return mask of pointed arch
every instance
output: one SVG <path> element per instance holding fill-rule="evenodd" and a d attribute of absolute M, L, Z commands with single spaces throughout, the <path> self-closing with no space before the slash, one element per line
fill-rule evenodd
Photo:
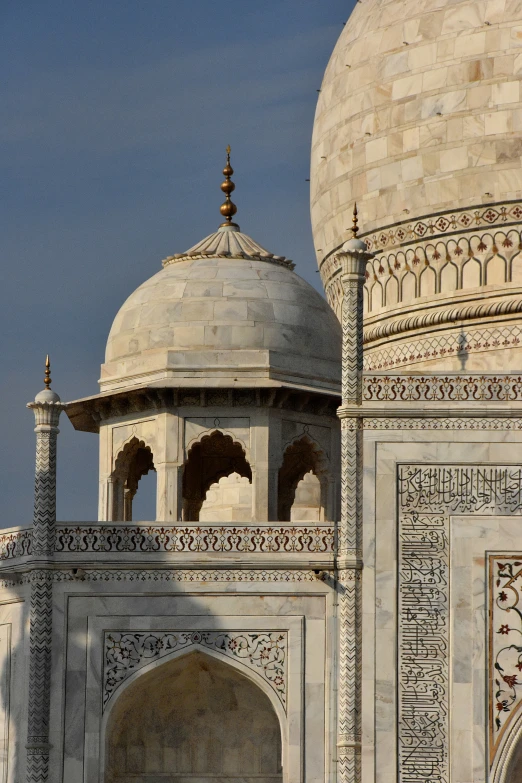
<path fill-rule="evenodd" d="M 126 771 L 167 773 L 166 781 L 197 771 L 200 779 L 215 777 L 216 771 L 249 781 L 249 776 L 253 775 L 252 783 L 262 772 L 282 781 L 282 771 L 288 745 L 286 713 L 273 690 L 258 673 L 240 661 L 197 644 L 175 651 L 142 667 L 124 681 L 109 704 L 102 721 L 102 779 L 107 783 L 117 783 L 124 780 Z M 227 768 L 229 748 L 241 748 L 242 753 L 234 754 L 237 769 Z M 205 738 L 209 740 L 203 758 L 199 751 Z M 130 759 L 133 769 L 127 770 L 129 752 L 133 753 L 135 747 L 138 752 Z M 257 745 L 265 748 L 265 754 L 256 752 Z M 263 768 L 262 758 L 271 768 Z M 155 717 L 147 721 L 148 712 Z M 150 769 L 150 758 L 156 769 Z M 123 777 L 117 774 L 122 767 Z"/>
<path fill-rule="evenodd" d="M 391 273 L 387 281 L 385 290 L 386 304 L 387 307 L 393 306 L 397 304 L 399 299 L 399 287 L 397 278 Z"/>
<path fill-rule="evenodd" d="M 320 519 L 324 520 L 328 515 L 328 479 L 330 470 L 329 461 L 322 449 L 307 433 L 295 438 L 284 450 L 282 462 L 278 475 L 278 521 L 291 521 L 291 511 L 295 498 L 296 490 L 299 483 L 310 471 L 319 479 L 321 487 Z"/>
<path fill-rule="evenodd" d="M 462 278 L 462 283 L 461 285 L 462 289 L 479 287 L 482 283 L 482 268 L 480 262 L 475 257 L 470 257 L 463 263 L 461 272 Z"/>
<path fill-rule="evenodd" d="M 485 271 L 485 285 L 501 285 L 506 282 L 507 266 L 506 259 L 498 252 L 487 260 Z"/>
<path fill-rule="evenodd" d="M 435 271 L 431 266 L 427 265 L 420 274 L 420 281 L 419 279 L 420 288 L 419 295 L 422 297 L 434 295 L 436 292 L 436 275 Z"/>
<path fill-rule="evenodd" d="M 246 456 L 245 447 L 230 435 L 216 429 L 192 444 L 188 452 L 183 472 L 182 488 L 183 494 L 183 521 L 199 521 L 199 513 L 209 487 L 224 477 L 236 473 L 252 482 L 252 471 Z"/>
<path fill-rule="evenodd" d="M 117 455 L 115 460 L 113 473 L 111 477 L 113 487 L 112 510 L 112 521 L 132 521 L 132 503 L 137 490 L 140 479 L 151 471 L 155 471 L 152 449 L 143 441 L 133 435 L 124 445 Z"/>
<path fill-rule="evenodd" d="M 403 276 L 401 280 L 401 302 L 408 302 L 416 298 L 417 294 L 417 280 L 415 275 L 412 270 L 408 270 Z"/>
<path fill-rule="evenodd" d="M 449 261 L 442 267 L 440 274 L 440 293 L 452 293 L 458 289 L 458 268 L 453 262 Z"/>

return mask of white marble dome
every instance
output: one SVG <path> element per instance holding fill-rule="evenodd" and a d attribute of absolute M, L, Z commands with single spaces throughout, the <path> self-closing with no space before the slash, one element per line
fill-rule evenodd
<path fill-rule="evenodd" d="M 306 389 L 339 391 L 341 338 L 337 319 L 322 296 L 294 272 L 292 262 L 268 252 L 232 225 L 221 228 L 185 253 L 165 259 L 162 270 L 144 283 L 128 298 L 116 316 L 109 335 L 100 384 L 103 392 L 141 384 L 186 385 L 218 385 L 269 386 L 283 383 Z"/>
<path fill-rule="evenodd" d="M 520 342 L 519 328 L 494 335 L 486 332 L 494 322 L 520 312 L 518 297 L 522 283 L 521 233 L 522 197 L 522 1 L 365 0 L 358 2 L 337 43 L 325 73 L 316 111 L 311 158 L 311 212 L 316 252 L 328 299 L 338 313 L 342 297 L 335 254 L 348 237 L 354 200 L 358 205 L 362 235 L 377 258 L 368 268 L 366 291 L 366 369 L 384 369 L 434 360 L 440 364 L 442 343 L 426 342 L 428 326 L 432 337 L 436 322 L 458 324 L 442 363 L 449 370 L 451 355 L 489 351 L 497 339 L 509 350 Z M 496 300 L 485 321 L 470 305 L 486 298 Z M 502 366 L 508 359 L 483 356 L 477 366 Z M 409 345 L 398 353 L 387 343 L 403 340 L 408 332 Z M 438 311 L 434 321 L 422 321 L 428 307 Z M 418 318 L 396 325 L 406 310 Z M 456 298 L 467 301 L 455 309 Z"/>

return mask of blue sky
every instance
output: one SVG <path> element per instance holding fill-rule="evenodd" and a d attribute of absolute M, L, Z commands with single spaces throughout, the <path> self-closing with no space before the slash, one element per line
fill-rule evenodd
<path fill-rule="evenodd" d="M 270 0 L 223 4 L 204 0 L 91 0 L 84 2 L 65 0 L 2 0 L 0 7 L 1 120 L 0 129 L 2 204 L 0 313 L 2 341 L 2 527 L 31 522 L 34 461 L 33 415 L 24 406 L 42 387 L 45 353 L 51 353 L 53 386 L 65 401 L 95 393 L 110 324 L 122 302 L 142 282 L 157 271 L 164 256 L 183 251 L 218 226 L 221 195 L 219 188 L 226 144 L 231 143 L 240 227 L 272 252 L 294 259 L 297 272 L 319 288 L 309 221 L 309 150 L 317 93 L 330 54 L 354 3 L 337 0 Z M 58 519 L 93 520 L 97 517 L 98 440 L 96 435 L 75 432 L 63 414 L 59 439 Z"/>

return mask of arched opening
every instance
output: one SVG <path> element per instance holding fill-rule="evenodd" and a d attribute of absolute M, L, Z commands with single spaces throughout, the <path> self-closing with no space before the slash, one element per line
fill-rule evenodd
<path fill-rule="evenodd" d="M 243 477 L 235 472 L 221 478 L 218 482 L 211 484 L 207 491 L 199 513 L 199 522 L 244 522 L 248 523 L 252 521 L 252 485 L 247 477 Z"/>
<path fill-rule="evenodd" d="M 313 474 L 300 489 L 299 501 L 303 500 L 301 493 L 306 492 L 306 483 L 311 491 L 309 496 L 313 496 L 318 482 L 319 485 L 319 498 L 318 519 L 324 519 L 326 511 L 326 496 L 327 484 L 325 472 L 324 458 L 322 453 L 309 437 L 303 437 L 289 445 L 285 451 L 282 464 L 278 476 L 278 521 L 290 521 L 292 517 L 292 510 L 296 500 L 298 487 L 308 474 Z M 294 513 L 298 513 L 297 507 Z"/>
<path fill-rule="evenodd" d="M 235 473 L 251 482 L 253 477 L 243 447 L 229 436 L 218 431 L 214 431 L 194 444 L 189 451 L 183 474 L 183 521 L 199 521 L 201 508 L 210 487 L 221 479 Z"/>
<path fill-rule="evenodd" d="M 310 470 L 298 483 L 296 487 L 294 501 L 290 510 L 290 522 L 305 522 L 310 523 L 319 522 L 321 518 L 321 483 L 315 474 Z"/>
<path fill-rule="evenodd" d="M 184 783 L 187 776 L 195 783 L 209 783 L 217 778 L 241 780 L 245 783 L 279 783 L 282 779 L 282 764 L 281 731 L 278 717 L 267 695 L 254 683 L 231 666 L 201 652 L 193 652 L 154 668 L 134 681 L 118 698 L 109 717 L 106 735 L 105 783 L 128 783 L 130 779 L 145 783 L 155 783 L 159 779 L 165 783 Z"/>
<path fill-rule="evenodd" d="M 140 479 L 155 470 L 151 448 L 134 436 L 125 446 L 118 456 L 112 478 L 113 486 L 112 521 L 133 521 L 133 501 L 137 491 Z M 155 504 L 152 519 L 156 519 Z"/>

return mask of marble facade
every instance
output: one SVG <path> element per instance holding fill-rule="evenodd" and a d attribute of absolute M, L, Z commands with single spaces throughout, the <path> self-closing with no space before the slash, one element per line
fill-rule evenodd
<path fill-rule="evenodd" d="M 522 210 L 519 144 L 522 7 L 517 2 L 370 0 L 358 4 L 334 51 L 319 98 L 312 152 L 312 219 L 319 265 L 329 305 L 295 273 L 293 263 L 262 248 L 227 217 L 226 223 L 185 253 L 175 254 L 125 302 L 111 327 L 98 395 L 66 403 L 47 387 L 30 405 L 36 417 L 37 446 L 34 525 L 0 532 L 0 783 L 202 783 L 209 780 L 272 783 L 507 783 L 522 780 L 522 322 Z M 99 434 L 99 520 L 84 523 L 56 522 L 55 481 L 58 420 L 63 409 L 78 431 Z M 131 501 L 149 471 L 158 474 L 154 519 L 134 520 Z M 347 240 L 355 197 L 362 217 L 360 237 L 354 211 L 353 236 Z M 230 159 L 223 173 L 230 192 Z"/>

